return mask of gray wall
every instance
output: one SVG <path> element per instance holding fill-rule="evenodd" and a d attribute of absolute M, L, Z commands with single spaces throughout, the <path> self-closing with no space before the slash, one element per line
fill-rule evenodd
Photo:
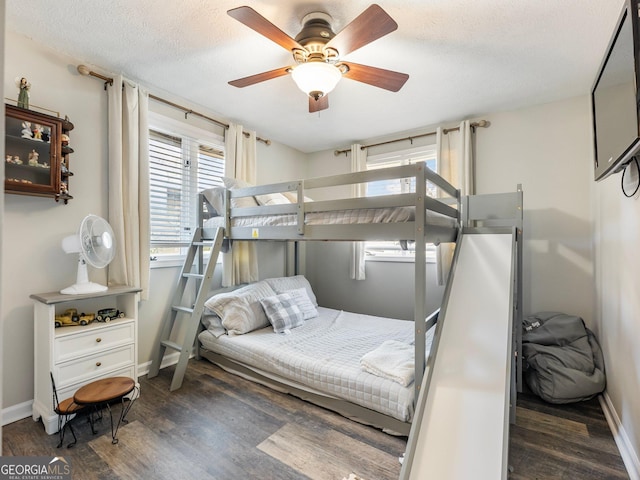
<path fill-rule="evenodd" d="M 514 191 L 518 183 L 522 184 L 524 195 L 524 309 L 525 314 L 545 310 L 554 310 L 581 315 L 590 325 L 593 320 L 593 262 L 590 188 L 592 180 L 591 144 L 589 134 L 589 107 L 586 96 L 520 110 L 484 116 L 492 123 L 489 129 L 479 129 L 477 136 L 476 188 L 478 193 Z"/>
<path fill-rule="evenodd" d="M 366 266 L 366 281 L 357 281 L 349 278 L 350 250 L 348 243 L 338 242 L 315 242 L 308 246 L 307 259 L 307 275 L 317 296 L 319 304 L 332 308 L 373 315 L 410 320 L 414 320 L 414 262 L 379 262 L 367 261 Z M 426 265 L 427 273 L 427 312 L 433 312 L 440 306 L 444 287 L 437 285 L 435 264 L 430 263 Z"/>
<path fill-rule="evenodd" d="M 640 197 L 637 193 L 633 198 L 625 198 L 620 189 L 621 175 L 617 174 L 597 183 L 592 183 L 594 214 L 595 270 L 595 302 L 594 325 L 604 352 L 607 377 L 607 393 L 605 400 L 611 416 L 621 427 L 613 434 L 628 459 L 635 467 L 635 478 L 640 478 L 640 360 L 640 349 L 638 345 L 640 336 L 640 256 L 637 249 L 640 244 Z"/>

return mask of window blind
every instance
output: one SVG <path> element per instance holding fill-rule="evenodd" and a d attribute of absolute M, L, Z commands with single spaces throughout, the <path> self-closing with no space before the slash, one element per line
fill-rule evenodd
<path fill-rule="evenodd" d="M 170 247 L 185 246 L 190 243 L 194 230 L 197 225 L 197 192 L 210 187 L 222 185 L 222 177 L 224 173 L 224 152 L 220 146 L 185 136 L 174 135 L 150 129 L 149 136 L 151 247 Z"/>

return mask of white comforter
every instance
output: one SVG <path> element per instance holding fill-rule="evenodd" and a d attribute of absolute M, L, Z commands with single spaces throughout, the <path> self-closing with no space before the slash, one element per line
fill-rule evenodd
<path fill-rule="evenodd" d="M 250 366 L 255 370 L 267 372 L 303 385 L 317 392 L 347 400 L 406 422 L 411 421 L 414 410 L 414 385 L 403 386 L 396 382 L 363 371 L 359 363 L 363 355 L 377 348 L 386 340 L 394 340 L 408 344 L 412 343 L 414 338 L 414 322 L 357 314 L 319 307 L 320 316 L 306 321 L 303 326 L 293 329 L 290 335 L 277 334 L 269 327 L 243 335 L 230 337 L 224 334 L 218 338 L 206 330 L 199 335 L 200 340 L 205 348 Z M 430 347 L 432 335 L 428 333 L 427 352 Z"/>

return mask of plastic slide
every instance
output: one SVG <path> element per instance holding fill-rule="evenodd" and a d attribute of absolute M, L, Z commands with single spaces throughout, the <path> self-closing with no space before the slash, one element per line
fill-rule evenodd
<path fill-rule="evenodd" d="M 437 348 L 430 379 L 425 375 L 401 477 L 410 479 L 485 480 L 506 479 L 509 420 L 509 400 L 511 371 L 512 299 L 515 259 L 514 235 L 507 233 L 464 233 L 459 241 L 459 251 L 452 273 L 448 296 L 441 311 Z"/>

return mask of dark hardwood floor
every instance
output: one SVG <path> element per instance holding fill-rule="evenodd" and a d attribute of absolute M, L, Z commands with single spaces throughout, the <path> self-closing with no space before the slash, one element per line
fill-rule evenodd
<path fill-rule="evenodd" d="M 76 418 L 73 423 L 80 439 L 75 447 L 56 449 L 58 437 L 45 435 L 43 425 L 28 418 L 3 427 L 3 455 L 63 456 L 72 466 L 73 478 L 81 480 L 105 479 L 321 479 L 340 480 L 353 472 L 366 480 L 397 479 L 401 468 L 397 458 L 404 450 L 407 438 L 390 436 L 375 429 L 358 424 L 326 410 L 227 373 L 205 360 L 191 360 L 182 389 L 172 393 L 168 390 L 173 368 L 164 369 L 155 379 L 140 378 L 142 395 L 129 413 L 129 423 L 120 428 L 118 445 L 112 445 L 108 417 L 98 424 L 98 433 L 93 435 L 85 418 Z M 522 395 L 519 400 L 516 425 L 511 426 L 510 451 L 511 479 L 609 479 L 628 478 L 597 400 L 566 406 L 548 405 L 530 395 Z"/>
<path fill-rule="evenodd" d="M 560 480 L 589 479 L 625 479 L 629 478 L 616 445 L 597 398 L 575 404 L 555 405 L 547 403 L 532 394 L 519 394 L 516 415 L 516 424 L 510 426 L 510 450 L 509 463 L 514 469 L 509 478 L 514 480 L 529 479 L 556 479 Z"/>

